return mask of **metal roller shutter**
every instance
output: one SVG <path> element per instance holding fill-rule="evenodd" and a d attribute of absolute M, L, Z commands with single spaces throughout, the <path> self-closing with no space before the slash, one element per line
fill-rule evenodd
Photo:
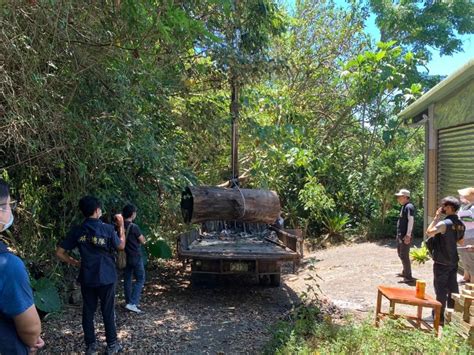
<path fill-rule="evenodd" d="M 458 197 L 457 189 L 468 187 L 474 187 L 474 124 L 469 124 L 461 126 L 443 129 L 438 131 L 438 186 L 437 193 L 438 201 L 442 198 L 449 195 Z"/>

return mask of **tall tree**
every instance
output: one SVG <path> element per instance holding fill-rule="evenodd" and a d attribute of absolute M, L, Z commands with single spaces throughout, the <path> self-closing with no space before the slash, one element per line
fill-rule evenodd
<path fill-rule="evenodd" d="M 210 15 L 207 19 L 206 24 L 207 29 L 214 37 L 201 43 L 205 55 L 210 56 L 219 69 L 225 74 L 230 90 L 230 114 L 232 122 L 231 149 L 231 163 L 232 179 L 237 179 L 239 175 L 238 158 L 238 122 L 240 114 L 240 96 L 242 87 L 260 77 L 262 73 L 268 72 L 271 67 L 271 59 L 269 49 L 272 38 L 282 33 L 285 28 L 284 18 L 275 1 L 271 0 L 216 0 L 210 1 L 209 10 Z"/>
<path fill-rule="evenodd" d="M 428 49 L 431 47 L 439 50 L 442 55 L 448 55 L 462 51 L 462 40 L 458 38 L 458 35 L 474 33 L 474 2 L 470 0 L 370 0 L 368 2 L 370 9 L 376 16 L 376 23 L 381 33 L 381 41 L 385 42 L 396 40 L 399 44 L 409 47 L 415 52 L 421 51 L 429 57 Z"/>

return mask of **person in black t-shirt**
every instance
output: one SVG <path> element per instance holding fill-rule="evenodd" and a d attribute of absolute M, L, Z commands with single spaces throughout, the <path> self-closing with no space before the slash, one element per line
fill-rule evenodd
<path fill-rule="evenodd" d="M 403 268 L 402 272 L 398 276 L 404 277 L 404 282 L 414 282 L 411 271 L 411 263 L 409 253 L 412 240 L 412 235 L 414 223 L 415 210 L 414 206 L 410 201 L 410 190 L 402 189 L 396 194 L 398 203 L 402 205 L 397 224 L 397 250 L 399 258 L 402 262 Z"/>
<path fill-rule="evenodd" d="M 451 196 L 447 196 L 441 202 L 441 206 L 437 211 L 435 217 L 426 230 L 426 235 L 428 236 L 427 245 L 434 261 L 433 267 L 434 281 L 434 286 L 437 300 L 442 303 L 441 316 L 441 321 L 444 322 L 444 310 L 447 304 L 450 309 L 454 306 L 454 302 L 451 298 L 451 293 L 458 293 L 457 273 L 459 258 L 457 248 L 457 244 L 462 245 L 465 231 L 465 226 L 457 215 L 460 205 L 459 200 Z M 445 214 L 446 218 L 442 221 L 440 221 L 441 214 Z"/>
<path fill-rule="evenodd" d="M 126 233 L 126 244 L 125 249 L 127 262 L 124 272 L 124 292 L 126 305 L 125 308 L 130 311 L 137 313 L 143 312 L 138 307 L 142 290 L 145 280 L 145 272 L 141 249 L 141 245 L 145 244 L 146 241 L 138 225 L 133 222 L 137 215 L 137 208 L 132 204 L 128 204 L 123 208 L 122 213 L 124 220 L 124 225 Z M 135 276 L 135 281 L 132 286 L 132 276 Z"/>

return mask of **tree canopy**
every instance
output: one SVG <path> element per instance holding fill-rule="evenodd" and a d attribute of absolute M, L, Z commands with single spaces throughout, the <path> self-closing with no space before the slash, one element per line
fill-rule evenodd
<path fill-rule="evenodd" d="M 386 1 L 350 2 L 342 8 L 334 1 L 297 1 L 292 12 L 274 0 L 138 1 L 100 1 L 27 1 L 3 1 L 0 10 L 0 121 L 0 175 L 7 179 L 20 200 L 15 227 L 3 236 L 32 264 L 32 268 L 60 282 L 65 271 L 56 267 L 52 252 L 71 224 L 80 221 L 76 203 L 83 194 L 95 194 L 102 200 L 109 216 L 131 200 L 139 207 L 139 222 L 153 241 L 161 237 L 171 241 L 183 229 L 178 206 L 180 192 L 187 184 L 220 184 L 232 177 L 230 164 L 231 118 L 239 120 L 239 163 L 246 187 L 272 188 L 279 193 L 288 225 L 305 229 L 309 238 L 316 238 L 338 224 L 352 233 L 367 233 L 370 225 L 393 214 L 390 187 L 411 187 L 420 207 L 422 195 L 422 132 L 402 125 L 396 114 L 440 79 L 423 76 L 419 69 L 431 46 L 446 54 L 462 50 L 457 35 L 473 33 L 472 1 Z M 376 44 L 363 28 L 370 11 L 376 15 L 383 41 Z M 409 172 L 410 182 L 399 173 L 400 169 Z"/>

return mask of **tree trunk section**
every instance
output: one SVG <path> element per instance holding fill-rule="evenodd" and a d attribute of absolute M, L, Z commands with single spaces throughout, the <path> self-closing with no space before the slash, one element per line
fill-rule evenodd
<path fill-rule="evenodd" d="M 181 206 L 182 215 L 186 223 L 199 223 L 212 220 L 233 221 L 240 221 L 250 223 L 264 223 L 269 224 L 274 223 L 280 213 L 280 201 L 276 192 L 268 190 L 258 189 L 249 189 L 227 188 L 208 186 L 190 186 L 182 193 Z"/>

